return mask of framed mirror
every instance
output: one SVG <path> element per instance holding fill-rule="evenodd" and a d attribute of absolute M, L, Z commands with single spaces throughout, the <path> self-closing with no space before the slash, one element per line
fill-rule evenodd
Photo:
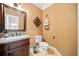
<path fill-rule="evenodd" d="M 5 30 L 9 31 L 7 30 L 12 31 L 26 31 L 26 12 L 25 12 L 21 10 L 19 10 L 17 9 L 4 4 L 4 12 L 5 26 Z"/>

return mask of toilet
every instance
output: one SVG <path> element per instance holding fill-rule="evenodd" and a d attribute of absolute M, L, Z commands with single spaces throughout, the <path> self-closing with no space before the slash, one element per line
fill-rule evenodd
<path fill-rule="evenodd" d="M 50 45 L 46 42 L 43 42 L 42 40 L 42 36 L 40 35 L 36 36 L 34 36 L 35 43 L 37 44 L 37 42 L 39 47 L 38 51 L 39 49 L 38 53 L 35 54 L 33 51 L 34 51 L 33 47 L 30 48 L 30 56 L 61 56 L 61 53 L 54 47 Z M 49 48 L 54 52 L 51 54 L 48 53 L 48 50 Z"/>
<path fill-rule="evenodd" d="M 40 35 L 38 36 L 33 37 L 35 38 L 35 43 L 38 43 L 40 48 L 41 48 L 45 51 L 47 52 L 48 47 L 49 47 L 47 42 L 43 42 L 42 40 L 42 36 Z"/>

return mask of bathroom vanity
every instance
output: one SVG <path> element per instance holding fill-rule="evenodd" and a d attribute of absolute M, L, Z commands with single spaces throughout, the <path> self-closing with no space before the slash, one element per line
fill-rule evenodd
<path fill-rule="evenodd" d="M 7 38 L 1 38 L 0 41 L 0 56 L 28 56 L 29 54 L 29 43 L 30 45 L 29 40 L 29 36 L 27 35 L 23 37 L 21 36 L 22 37 L 18 36 L 20 37 Z"/>
<path fill-rule="evenodd" d="M 29 39 L 30 37 L 28 35 L 24 34 L 20 34 L 16 33 L 19 31 L 20 32 L 26 32 L 26 12 L 22 10 L 20 10 L 14 7 L 12 7 L 8 5 L 1 3 L 0 4 L 0 56 L 28 56 L 29 54 Z M 8 36 L 8 32 L 16 32 L 13 34 L 10 33 Z"/>

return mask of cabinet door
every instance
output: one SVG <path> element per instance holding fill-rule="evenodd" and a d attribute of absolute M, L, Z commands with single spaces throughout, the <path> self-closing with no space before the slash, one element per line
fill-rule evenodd
<path fill-rule="evenodd" d="M 7 52 L 8 54 L 8 56 L 26 56 L 26 46 L 21 46 L 23 47 L 19 47 L 14 49 Z"/>

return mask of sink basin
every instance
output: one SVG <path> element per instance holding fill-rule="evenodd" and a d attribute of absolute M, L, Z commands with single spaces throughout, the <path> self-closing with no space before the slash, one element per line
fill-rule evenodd
<path fill-rule="evenodd" d="M 19 35 L 21 36 L 17 36 L 5 38 L 0 38 L 0 44 L 7 43 L 15 41 L 17 41 L 26 39 L 30 37 L 29 35 Z"/>

